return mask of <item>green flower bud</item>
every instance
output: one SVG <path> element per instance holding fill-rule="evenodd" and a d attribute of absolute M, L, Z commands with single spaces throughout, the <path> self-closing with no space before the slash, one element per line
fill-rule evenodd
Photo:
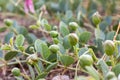
<path fill-rule="evenodd" d="M 58 42 L 60 41 L 56 38 L 53 38 L 53 42 L 56 44 L 60 43 Z"/>
<path fill-rule="evenodd" d="M 101 15 L 97 12 L 95 12 L 92 16 L 92 22 L 96 25 L 98 25 L 101 21 Z"/>
<path fill-rule="evenodd" d="M 104 45 L 104 50 L 106 54 L 106 55 L 110 56 L 113 55 L 114 51 L 115 53 L 115 46 L 114 42 L 110 40 L 106 40 L 103 45 Z"/>
<path fill-rule="evenodd" d="M 30 47 L 29 50 L 32 52 L 34 52 L 34 47 Z"/>
<path fill-rule="evenodd" d="M 27 59 L 28 64 L 33 65 L 38 61 L 38 59 L 37 54 L 32 54 L 28 56 Z"/>
<path fill-rule="evenodd" d="M 13 21 L 9 19 L 5 19 L 4 22 L 7 26 L 11 26 L 13 23 Z"/>
<path fill-rule="evenodd" d="M 68 39 L 71 45 L 74 46 L 78 43 L 79 38 L 78 37 L 75 33 L 71 33 L 68 35 Z"/>
<path fill-rule="evenodd" d="M 83 55 L 82 55 L 79 57 L 80 61 L 80 65 L 81 67 L 90 66 L 93 64 L 93 60 L 91 56 L 87 54 Z"/>
<path fill-rule="evenodd" d="M 59 28 L 57 26 L 53 26 L 53 30 L 57 30 Z"/>
<path fill-rule="evenodd" d="M 110 72 L 107 73 L 105 77 L 105 80 L 117 80 L 116 75 L 115 77 L 115 73 L 110 71 Z"/>
<path fill-rule="evenodd" d="M 14 76 L 20 76 L 20 69 L 16 67 L 11 70 L 11 71 Z"/>
<path fill-rule="evenodd" d="M 75 22 L 70 22 L 69 25 L 69 29 L 73 31 L 74 31 L 80 26 Z"/>
<path fill-rule="evenodd" d="M 29 28 L 35 30 L 40 28 L 36 25 L 30 25 Z"/>
<path fill-rule="evenodd" d="M 59 46 L 55 44 L 54 44 L 50 46 L 49 49 L 51 52 L 55 53 L 59 50 Z"/>
<path fill-rule="evenodd" d="M 54 38 L 58 37 L 58 32 L 56 31 L 50 31 L 50 36 Z"/>

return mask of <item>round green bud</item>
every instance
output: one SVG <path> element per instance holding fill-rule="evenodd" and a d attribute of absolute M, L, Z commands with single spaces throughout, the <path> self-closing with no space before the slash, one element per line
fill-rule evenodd
<path fill-rule="evenodd" d="M 57 30 L 59 28 L 57 26 L 53 26 L 53 30 Z"/>
<path fill-rule="evenodd" d="M 8 27 L 12 25 L 13 23 L 13 21 L 9 19 L 5 19 L 4 22 Z"/>
<path fill-rule="evenodd" d="M 16 67 L 11 70 L 11 71 L 14 76 L 20 76 L 20 69 Z"/>
<path fill-rule="evenodd" d="M 91 66 L 93 64 L 93 60 L 91 56 L 87 54 L 83 55 L 82 55 L 79 57 L 80 61 L 80 66 L 84 67 L 87 66 Z"/>
<path fill-rule="evenodd" d="M 60 41 L 56 38 L 53 38 L 53 42 L 56 44 L 60 43 L 58 42 Z"/>
<path fill-rule="evenodd" d="M 34 52 L 34 47 L 30 47 L 29 50 L 29 51 Z"/>
<path fill-rule="evenodd" d="M 79 40 L 77 35 L 75 33 L 71 33 L 68 35 L 68 39 L 71 45 L 74 46 L 77 44 Z"/>
<path fill-rule="evenodd" d="M 49 50 L 54 53 L 57 53 L 55 52 L 59 51 L 59 46 L 55 44 L 54 44 L 50 46 L 49 45 Z"/>
<path fill-rule="evenodd" d="M 92 20 L 93 24 L 98 25 L 101 21 L 101 15 L 97 12 L 95 12 L 92 16 Z"/>
<path fill-rule="evenodd" d="M 39 29 L 39 26 L 35 25 L 30 25 L 29 28 L 34 30 Z"/>
<path fill-rule="evenodd" d="M 28 56 L 27 59 L 27 63 L 31 65 L 33 65 L 38 61 L 38 57 L 37 54 L 32 54 Z"/>
<path fill-rule="evenodd" d="M 107 73 L 105 77 L 106 80 L 117 80 L 116 75 L 115 77 L 115 73 L 110 71 L 110 72 Z"/>
<path fill-rule="evenodd" d="M 76 22 L 70 22 L 69 24 L 69 28 L 71 31 L 75 31 L 79 26 Z"/>
<path fill-rule="evenodd" d="M 56 31 L 50 31 L 50 36 L 54 38 L 58 37 L 58 32 Z"/>
<path fill-rule="evenodd" d="M 113 55 L 113 54 L 115 51 L 115 45 L 113 41 L 111 40 L 106 40 L 103 45 L 104 46 L 104 50 L 107 56 L 108 55 L 109 56 Z"/>

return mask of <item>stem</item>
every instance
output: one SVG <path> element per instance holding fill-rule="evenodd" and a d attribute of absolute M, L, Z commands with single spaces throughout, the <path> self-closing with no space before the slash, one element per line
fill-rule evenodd
<path fill-rule="evenodd" d="M 72 70 L 77 70 L 74 68 L 70 67 L 66 67 L 62 65 L 58 65 L 60 64 L 56 65 L 63 68 L 66 68 Z M 38 59 L 41 60 L 41 61 L 49 64 L 54 64 L 41 58 Z M 76 69 L 79 70 L 81 69 Z"/>
<path fill-rule="evenodd" d="M 95 61 L 99 61 L 98 60 L 95 54 L 92 49 L 89 49 L 89 51 Z"/>
<path fill-rule="evenodd" d="M 19 59 L 16 58 L 16 60 L 19 64 L 20 66 L 27 78 L 29 78 L 29 75 L 28 77 L 27 73 L 24 68 Z"/>
<path fill-rule="evenodd" d="M 10 66 L 9 65 L 19 64 L 18 60 L 17 62 L 13 62 L 4 64 L 1 64 L 0 67 L 2 67 L 6 65 Z M 27 61 L 25 60 L 19 62 L 24 63 Z"/>
<path fill-rule="evenodd" d="M 77 80 L 77 73 L 78 69 L 77 69 L 79 65 L 80 60 L 79 59 L 76 65 L 75 76 L 75 80 Z"/>
<path fill-rule="evenodd" d="M 34 65 L 36 69 L 37 69 L 39 74 L 41 73 L 41 71 L 37 63 L 34 64 Z"/>
<path fill-rule="evenodd" d="M 110 57 L 112 66 L 114 67 L 115 66 L 114 59 L 113 55 L 111 56 Z"/>
<path fill-rule="evenodd" d="M 78 57 L 77 58 L 79 57 L 78 54 L 78 53 L 76 45 L 74 47 L 73 45 L 74 50 L 74 54 Z"/>
<path fill-rule="evenodd" d="M 31 80 L 28 76 L 22 73 L 21 74 L 22 76 L 28 80 Z"/>
<path fill-rule="evenodd" d="M 115 36 L 114 35 L 113 41 L 115 41 L 119 31 L 120 27 L 120 22 L 119 22 L 117 30 Z"/>

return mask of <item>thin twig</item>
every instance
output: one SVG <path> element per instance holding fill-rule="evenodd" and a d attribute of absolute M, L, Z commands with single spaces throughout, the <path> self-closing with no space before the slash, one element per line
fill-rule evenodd
<path fill-rule="evenodd" d="M 19 60 L 19 59 L 16 58 L 16 60 L 19 64 L 25 75 L 27 75 L 27 74 L 23 66 Z"/>
<path fill-rule="evenodd" d="M 115 35 L 113 39 L 113 41 L 115 41 L 119 31 L 120 27 L 120 21 L 119 24 Z"/>
<path fill-rule="evenodd" d="M 11 63 L 1 64 L 0 63 L 0 67 L 2 67 L 8 65 L 8 66 L 11 65 L 18 64 L 18 62 L 9 62 Z M 27 61 L 25 60 L 19 62 L 24 63 Z"/>

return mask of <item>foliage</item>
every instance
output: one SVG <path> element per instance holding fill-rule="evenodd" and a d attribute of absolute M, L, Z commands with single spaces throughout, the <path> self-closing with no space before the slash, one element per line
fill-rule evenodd
<path fill-rule="evenodd" d="M 25 65 L 29 68 L 30 73 L 31 77 L 25 72 L 23 67 L 23 72 L 18 69 L 19 68 L 14 68 L 10 71 L 13 72 L 16 79 L 21 80 L 27 79 L 28 80 L 41 80 L 47 76 L 52 69 L 57 68 L 59 67 L 64 69 L 65 70 L 74 70 L 75 72 L 74 79 L 77 80 L 81 80 L 78 78 L 82 77 L 76 73 L 79 72 L 83 72 L 89 74 L 89 76 L 96 80 L 117 80 L 117 78 L 120 74 L 119 67 L 120 69 L 120 62 L 119 64 L 120 58 L 120 40 L 119 42 L 120 38 L 119 30 L 120 24 L 118 24 L 118 20 L 112 20 L 114 19 L 112 15 L 113 13 L 117 13 L 114 8 L 116 8 L 115 4 L 115 0 L 110 0 L 108 1 L 102 0 L 98 1 L 94 0 L 90 0 L 88 1 L 89 5 L 86 7 L 81 4 L 85 4 L 83 0 L 57 0 L 59 1 L 53 0 L 54 1 L 48 0 L 34 0 L 36 12 L 35 14 L 31 13 L 26 14 L 36 21 L 37 22 L 29 26 L 29 29 L 40 32 L 43 35 L 40 37 L 38 37 L 34 34 L 29 32 L 28 28 L 25 27 L 20 25 L 15 21 L 14 20 L 6 19 L 4 20 L 5 26 L 5 27 L 0 28 L 0 32 L 8 31 L 8 34 L 5 35 L 4 41 L 5 42 L 1 43 L 0 54 L 5 54 L 0 56 L 4 63 L 0 65 L 0 67 L 12 65 L 16 64 L 20 64 L 20 66 Z M 45 15 L 45 11 L 48 11 L 49 15 L 52 15 L 57 22 L 58 20 L 59 25 L 54 25 L 49 22 L 48 18 L 43 15 Z M 13 4 L 11 1 L 7 3 L 5 3 L 4 0 L 1 2 L 7 5 L 8 4 L 12 4 L 13 8 L 19 8 L 21 10 L 23 2 L 17 3 L 19 4 L 15 7 L 15 2 L 17 2 L 17 0 L 13 0 Z M 105 16 L 101 16 L 100 14 L 97 10 L 97 6 L 100 2 L 104 13 L 105 13 Z M 117 23 L 116 22 L 118 29 L 114 28 L 112 22 L 113 22 L 116 21 Z M 1 5 L 3 10 L 6 6 L 1 4 L 0 3 L 0 7 Z M 111 4 L 107 5 L 104 4 L 109 2 L 110 1 Z M 88 79 L 87 77 L 83 77 L 85 80 L 89 80 Z M 21 14 L 24 12 L 20 13 L 18 9 L 17 13 Z M 17 11 L 15 10 L 11 10 L 12 12 Z M 114 7 L 109 7 L 112 5 Z M 107 15 L 111 15 L 112 16 L 107 16 Z M 16 69 L 17 69 L 18 72 L 16 72 Z M 107 10 L 107 8 L 109 9 L 111 10 Z M 12 9 L 11 6 L 10 9 Z M 16 74 L 17 73 L 17 77 Z"/>

